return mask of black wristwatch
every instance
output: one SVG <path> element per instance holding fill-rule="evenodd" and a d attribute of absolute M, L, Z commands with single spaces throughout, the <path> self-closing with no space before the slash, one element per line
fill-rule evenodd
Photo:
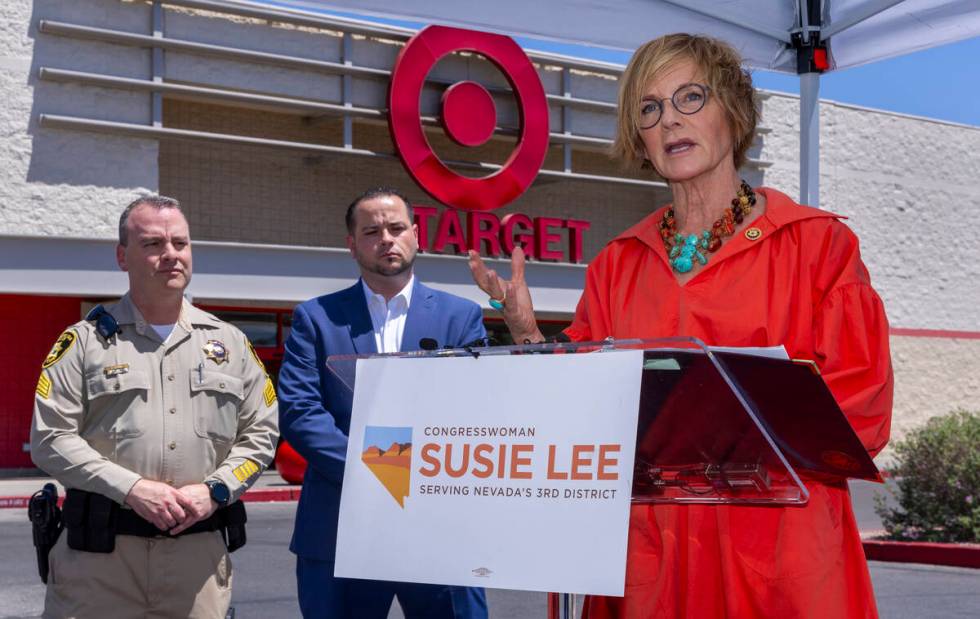
<path fill-rule="evenodd" d="M 208 487 L 211 499 L 215 501 L 221 508 L 227 505 L 230 498 L 230 492 L 227 485 L 220 481 L 214 480 L 210 480 L 203 483 Z"/>

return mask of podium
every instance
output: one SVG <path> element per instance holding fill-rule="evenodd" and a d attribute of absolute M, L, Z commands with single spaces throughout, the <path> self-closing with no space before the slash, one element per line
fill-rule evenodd
<path fill-rule="evenodd" d="M 448 373 L 454 390 L 507 402 L 510 422 L 521 417 L 506 393 L 520 383 L 533 385 L 540 434 L 547 434 L 543 418 L 565 418 L 565 409 L 546 406 L 548 402 L 576 403 L 568 394 L 578 389 L 606 389 L 607 384 L 627 385 L 638 391 L 605 401 L 629 403 L 633 411 L 599 410 L 596 415 L 619 413 L 631 415 L 619 440 L 632 448 L 622 450 L 622 461 L 612 460 L 621 468 L 623 496 L 629 489 L 631 503 L 686 504 L 805 505 L 809 497 L 805 481 L 856 478 L 881 481 L 879 474 L 812 362 L 774 358 L 746 350 L 712 348 L 691 337 L 654 340 L 622 340 L 448 349 L 366 356 L 356 355 L 328 357 L 327 368 L 352 395 L 357 384 L 358 364 L 370 359 L 429 359 L 425 365 L 428 381 L 450 364 L 432 360 L 453 359 L 466 365 L 465 371 Z M 587 362 L 629 352 L 616 358 L 630 361 L 616 366 L 617 376 L 631 375 L 629 381 L 588 382 L 584 373 L 568 379 L 559 373 L 514 376 L 514 383 L 488 385 L 482 369 L 560 365 L 562 360 Z M 483 554 L 472 563 L 474 575 L 495 574 L 485 581 L 461 576 L 458 580 L 416 581 L 548 591 L 562 586 L 553 580 L 525 586 L 519 581 L 505 580 L 504 560 L 488 567 Z M 586 462 L 600 472 L 579 483 L 573 471 L 552 484 L 565 494 L 543 496 L 561 500 L 576 483 L 594 493 L 602 476 L 600 445 L 571 462 Z M 364 458 L 368 466 L 381 466 L 385 449 L 362 453 L 363 432 L 355 437 L 353 421 L 347 469 L 353 458 Z M 622 549 L 621 573 L 625 573 L 625 546 L 628 503 L 622 503 L 622 535 L 616 538 Z M 477 402 L 456 398 L 432 406 L 453 406 L 458 417 Z M 429 501 L 408 492 L 421 479 L 405 477 L 402 501 Z M 542 445 L 535 454 L 549 457 L 547 480 L 551 480 L 554 445 Z M 609 589 L 589 590 L 588 578 L 581 579 L 574 592 L 612 594 Z M 528 484 L 541 489 L 544 470 L 527 474 Z M 413 476 L 421 464 L 413 443 L 409 460 Z M 449 481 L 462 485 L 469 473 L 459 468 Z M 587 509 L 585 502 L 568 500 L 561 509 Z M 400 579 L 393 576 L 348 573 L 338 575 Z M 459 449 L 445 460 L 460 468 Z M 374 376 L 371 390 L 383 389 L 386 381 Z M 497 471 L 487 470 L 481 478 L 497 482 Z M 515 510 L 519 496 L 506 505 Z M 534 571 L 545 576 L 549 570 L 539 567 Z M 586 560 L 579 569 L 593 569 Z M 616 442 L 605 435 L 600 443 Z M 537 500 L 529 495 L 524 504 Z"/>
<path fill-rule="evenodd" d="M 811 361 L 782 359 L 729 348 L 713 348 L 694 338 L 665 338 L 447 349 L 378 355 L 340 355 L 327 358 L 328 369 L 352 392 L 356 383 L 356 360 L 375 357 L 433 358 L 544 354 L 584 354 L 623 350 L 643 350 L 643 360 L 632 497 L 633 503 L 701 503 L 806 504 L 809 495 L 801 477 L 824 480 L 855 478 L 881 482 L 881 476 Z"/>

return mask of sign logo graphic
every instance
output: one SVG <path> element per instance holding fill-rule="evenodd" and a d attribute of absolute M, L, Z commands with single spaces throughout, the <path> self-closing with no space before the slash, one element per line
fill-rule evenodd
<path fill-rule="evenodd" d="M 402 508 L 404 508 L 404 498 L 409 495 L 411 468 L 412 440 L 412 427 L 404 427 L 366 426 L 361 459 Z"/>
<path fill-rule="evenodd" d="M 508 36 L 442 26 L 428 26 L 412 37 L 400 53 L 395 64 L 389 91 L 389 124 L 391 136 L 404 165 L 419 185 L 435 199 L 453 207 L 475 211 L 489 211 L 506 205 L 521 195 L 536 177 L 547 153 L 549 138 L 549 112 L 544 90 L 535 68 L 518 44 Z M 500 170 L 481 178 L 468 178 L 450 170 L 435 154 L 425 135 L 421 121 L 420 98 L 426 75 L 440 59 L 455 51 L 470 51 L 484 56 L 504 74 L 516 98 L 520 114 L 520 126 L 517 146 Z M 455 84 L 445 91 L 442 101 L 442 123 L 448 135 L 462 146 L 479 146 L 490 138 L 497 121 L 493 99 L 484 87 L 470 80 Z"/>

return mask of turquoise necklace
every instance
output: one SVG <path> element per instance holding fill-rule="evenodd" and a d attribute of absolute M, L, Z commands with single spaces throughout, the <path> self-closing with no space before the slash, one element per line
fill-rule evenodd
<path fill-rule="evenodd" d="M 699 234 L 683 235 L 677 232 L 673 208 L 667 208 L 660 225 L 660 232 L 672 268 L 679 273 L 691 272 L 695 264 L 706 265 L 709 259 L 706 254 L 715 252 L 722 246 L 722 239 L 733 234 L 737 225 L 742 223 L 745 217 L 750 214 L 756 202 L 755 192 L 743 179 L 736 196 L 732 201 L 730 207 L 725 209 L 721 218 L 714 222 L 711 230 L 704 230 Z"/>
<path fill-rule="evenodd" d="M 702 251 L 707 252 L 709 245 L 710 233 L 704 229 L 700 237 L 693 234 L 686 236 L 679 234 L 675 234 L 674 245 L 669 254 L 671 267 L 679 273 L 685 273 L 691 271 L 695 260 L 703 266 L 709 261 Z"/>

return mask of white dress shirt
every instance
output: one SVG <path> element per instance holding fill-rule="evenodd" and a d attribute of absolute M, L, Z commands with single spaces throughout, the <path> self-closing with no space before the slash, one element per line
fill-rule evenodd
<path fill-rule="evenodd" d="M 383 295 L 375 293 L 362 279 L 361 281 L 373 327 L 376 346 L 379 353 L 400 352 L 408 310 L 411 302 L 414 280 L 413 274 L 406 286 L 388 302 Z"/>

